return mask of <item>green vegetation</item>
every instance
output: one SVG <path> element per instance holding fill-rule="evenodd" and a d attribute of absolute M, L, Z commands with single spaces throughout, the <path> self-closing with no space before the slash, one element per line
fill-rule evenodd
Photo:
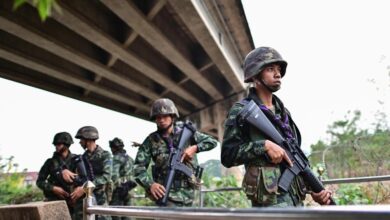
<path fill-rule="evenodd" d="M 311 146 L 313 154 L 310 156 L 311 164 L 316 164 L 314 171 L 319 167 L 325 168 L 324 179 L 345 178 L 364 176 L 390 175 L 390 159 L 390 129 L 386 120 L 385 114 L 377 113 L 378 122 L 374 125 L 372 129 L 359 129 L 358 123 L 360 122 L 361 114 L 358 110 L 346 116 L 344 120 L 340 120 L 333 123 L 328 129 L 330 136 L 330 143 L 319 141 Z M 390 196 L 390 185 L 386 182 L 382 183 L 377 183 L 373 186 L 367 183 L 355 184 L 341 184 L 335 187 L 335 199 L 338 204 L 369 204 L 388 203 Z"/>
<path fill-rule="evenodd" d="M 203 195 L 203 207 L 213 207 L 234 208 L 247 208 L 251 206 L 244 192 L 242 191 L 226 191 L 224 192 L 208 192 Z M 239 187 L 236 178 L 233 176 L 227 176 L 219 178 L 220 177 L 215 177 L 205 174 L 203 178 L 203 189 L 213 189 L 220 188 L 235 187 Z"/>
<path fill-rule="evenodd" d="M 13 156 L 7 159 L 3 159 L 0 155 L 0 205 L 5 204 L 20 204 L 30 202 L 43 200 L 43 193 L 37 187 L 29 185 L 25 186 L 23 185 L 24 181 L 24 175 L 21 173 L 17 173 L 17 164 L 12 164 Z"/>
<path fill-rule="evenodd" d="M 32 4 L 37 10 L 42 21 L 45 21 L 47 17 L 51 15 L 52 9 L 53 8 L 58 11 L 60 11 L 60 9 L 55 0 L 33 0 L 32 3 Z M 20 7 L 28 2 L 28 0 L 14 0 L 13 8 L 16 10 Z"/>

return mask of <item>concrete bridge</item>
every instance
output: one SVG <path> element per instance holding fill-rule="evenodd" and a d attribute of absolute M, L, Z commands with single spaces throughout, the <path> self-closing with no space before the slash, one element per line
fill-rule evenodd
<path fill-rule="evenodd" d="M 0 77 L 12 80 L 140 118 L 147 119 L 152 101 L 161 97 L 171 98 L 176 104 L 182 116 L 190 118 L 197 123 L 199 129 L 221 139 L 222 135 L 222 124 L 227 110 L 244 92 L 245 88 L 241 63 L 245 56 L 254 46 L 243 8 L 240 0 L 144 0 L 140 1 L 124 0 L 92 0 L 88 1 L 70 0 L 58 1 L 61 11 L 54 10 L 50 18 L 43 22 L 39 19 L 36 9 L 27 4 L 15 11 L 12 10 L 13 0 L 2 0 L 0 4 Z"/>

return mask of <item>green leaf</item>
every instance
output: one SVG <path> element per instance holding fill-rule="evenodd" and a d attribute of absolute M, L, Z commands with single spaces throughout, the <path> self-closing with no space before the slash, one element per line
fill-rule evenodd
<path fill-rule="evenodd" d="M 18 9 L 19 7 L 25 3 L 26 3 L 26 0 L 14 0 L 13 9 L 14 10 Z"/>

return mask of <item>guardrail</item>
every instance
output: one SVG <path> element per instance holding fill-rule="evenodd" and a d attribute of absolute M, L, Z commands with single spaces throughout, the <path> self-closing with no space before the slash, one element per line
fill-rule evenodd
<path fill-rule="evenodd" d="M 346 206 L 306 208 L 259 208 L 237 209 L 215 208 L 188 208 L 144 207 L 128 207 L 124 206 L 118 207 L 109 207 L 93 206 L 87 208 L 87 213 L 90 217 L 93 214 L 122 216 L 153 219 L 161 219 L 200 220 L 235 220 L 239 219 L 252 220 L 300 220 L 304 219 L 323 220 L 390 220 L 390 205 L 388 206 Z M 93 218 L 87 218 L 87 220 L 91 220 Z"/>
<path fill-rule="evenodd" d="M 329 206 L 297 208 L 260 208 L 238 209 L 216 208 L 203 208 L 203 194 L 211 192 L 238 191 L 243 189 L 240 187 L 233 187 L 214 189 L 205 189 L 200 191 L 200 208 L 177 208 L 155 207 L 115 206 L 111 206 L 105 207 L 92 205 L 92 198 L 93 184 L 90 182 L 83 187 L 87 195 L 84 201 L 84 220 L 93 220 L 95 215 L 104 215 L 119 216 L 136 217 L 152 219 L 156 218 L 161 219 L 179 219 L 226 220 L 244 218 L 247 220 L 257 219 L 268 220 L 278 220 L 285 219 L 294 220 L 307 219 L 326 220 L 330 219 L 335 220 L 350 220 L 354 219 L 359 220 L 375 220 L 390 219 L 390 205 Z M 331 184 L 352 183 L 382 181 L 390 181 L 390 174 L 383 176 L 361 177 L 339 179 L 323 180 L 323 184 Z"/>

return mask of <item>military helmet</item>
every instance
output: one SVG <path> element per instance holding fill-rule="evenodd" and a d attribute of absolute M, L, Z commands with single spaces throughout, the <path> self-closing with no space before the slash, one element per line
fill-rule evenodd
<path fill-rule="evenodd" d="M 109 141 L 109 144 L 110 148 L 115 147 L 123 148 L 124 146 L 124 145 L 123 141 L 119 138 L 115 137 L 113 140 Z"/>
<path fill-rule="evenodd" d="M 78 130 L 76 135 L 75 138 L 80 139 L 82 139 L 95 140 L 99 138 L 98 131 L 95 127 L 91 126 L 84 126 Z"/>
<path fill-rule="evenodd" d="M 284 76 L 286 71 L 287 63 L 276 50 L 270 47 L 260 47 L 251 51 L 246 57 L 244 61 L 243 67 L 244 69 L 244 81 L 248 83 L 252 81 L 252 77 L 256 76 L 259 73 L 269 64 L 274 63 L 279 63 L 281 67 L 281 74 L 282 78 Z"/>
<path fill-rule="evenodd" d="M 63 144 L 69 146 L 74 143 L 73 140 L 71 136 L 68 132 L 60 132 L 56 134 L 54 135 L 56 136 L 54 136 L 52 144 L 55 145 L 59 144 Z"/>
<path fill-rule="evenodd" d="M 150 115 L 151 120 L 154 120 L 157 115 L 175 115 L 178 119 L 179 115 L 178 111 L 173 102 L 173 101 L 167 98 L 162 98 L 154 101 L 154 102 L 152 105 Z"/>

